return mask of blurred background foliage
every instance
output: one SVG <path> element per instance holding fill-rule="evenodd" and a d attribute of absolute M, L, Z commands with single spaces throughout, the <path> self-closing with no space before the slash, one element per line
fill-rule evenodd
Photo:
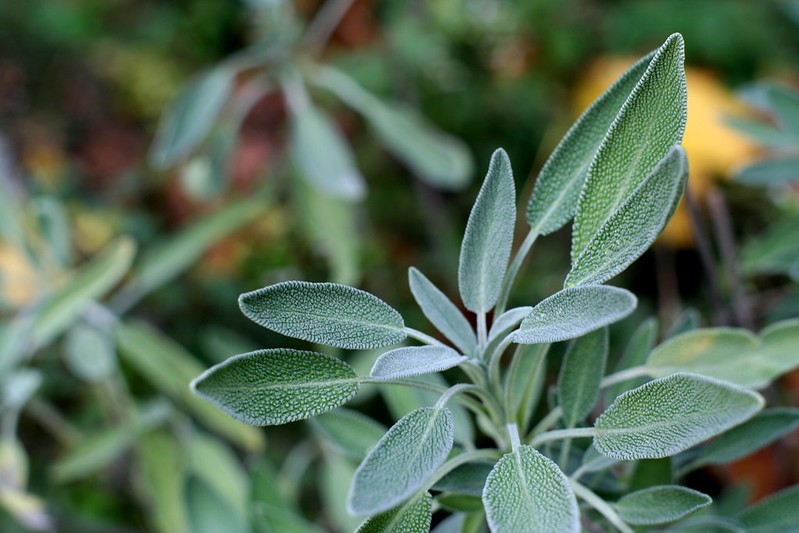
<path fill-rule="evenodd" d="M 502 145 L 513 161 L 520 198 L 527 199 L 536 172 L 574 119 L 628 64 L 678 30 L 687 42 L 689 113 L 685 142 L 691 166 L 690 195 L 659 243 L 621 281 L 642 296 L 637 318 L 655 314 L 667 331 L 704 324 L 757 327 L 799 313 L 798 189 L 799 105 L 789 89 L 799 87 L 799 3 L 795 0 L 544 0 L 321 1 L 309 0 L 29 0 L 0 3 L 0 379 L 3 384 L 0 443 L 0 529 L 74 531 L 222 531 L 348 530 L 358 525 L 341 502 L 359 455 L 321 422 L 263 431 L 242 426 L 188 395 L 188 382 L 206 367 L 235 353 L 287 343 L 243 319 L 235 305 L 238 293 L 285 279 L 331 280 L 359 285 L 392 303 L 413 326 L 424 324 L 406 286 L 407 266 L 416 265 L 449 294 L 456 294 L 454 276 L 463 225 L 492 151 Z M 704 484 L 751 486 L 750 497 L 762 497 L 799 477 L 799 444 L 794 437 L 726 470 L 704 471 Z M 517 304 L 528 304 L 556 291 L 568 258 L 568 229 L 541 243 L 513 293 Z M 353 405 L 387 424 L 425 400 L 401 391 L 381 399 L 366 389 Z M 796 403 L 799 380 L 791 377 L 775 394 Z M 369 368 L 370 353 L 348 355 L 356 367 Z M 629 319 L 618 330 L 632 332 L 637 319 Z M 339 414 L 357 425 L 357 412 Z"/>

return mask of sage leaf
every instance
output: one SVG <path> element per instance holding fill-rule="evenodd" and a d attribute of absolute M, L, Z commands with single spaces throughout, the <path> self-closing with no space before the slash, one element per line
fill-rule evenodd
<path fill-rule="evenodd" d="M 649 174 L 674 145 L 680 142 L 685 128 L 687 103 L 684 67 L 684 43 L 681 35 L 674 34 L 658 49 L 649 65 L 612 124 L 591 165 L 577 205 L 572 238 L 572 261 L 576 260 L 607 220 Z"/>
<path fill-rule="evenodd" d="M 350 366 L 340 360 L 325 354 L 281 348 L 257 351 L 235 356 L 210 368 L 192 382 L 191 387 L 195 394 L 226 411 L 232 417 L 251 425 L 277 425 L 308 418 L 342 405 L 355 395 L 359 388 L 358 378 Z"/>
<path fill-rule="evenodd" d="M 506 378 L 505 387 L 507 405 L 511 406 L 513 418 L 522 432 L 526 431 L 530 420 L 540 400 L 546 374 L 546 356 L 551 345 L 544 342 L 544 344 L 521 345 L 517 347 L 513 355 L 511 366 Z"/>
<path fill-rule="evenodd" d="M 668 457 L 721 433 L 747 420 L 763 408 L 764 400 L 759 394 L 732 384 L 696 374 L 676 373 L 664 378 L 651 381 L 642 386 L 620 395 L 608 409 L 596 419 L 593 444 L 599 452 L 609 457 L 626 460 Z"/>
<path fill-rule="evenodd" d="M 651 317 L 642 322 L 636 329 L 630 337 L 628 342 L 623 352 L 616 365 L 615 370 L 619 371 L 638 366 L 643 366 L 650 352 L 655 345 L 657 339 L 659 326 L 658 319 Z M 606 395 L 611 401 L 624 391 L 637 387 L 644 383 L 640 377 L 636 379 L 623 381 L 607 389 Z"/>
<path fill-rule="evenodd" d="M 742 249 L 740 266 L 743 274 L 749 276 L 759 274 L 782 274 L 788 272 L 793 264 L 799 256 L 799 241 L 795 235 L 795 229 L 799 223 L 799 216 L 789 215 L 772 224 L 766 232 L 749 241 Z M 796 143 L 799 145 L 799 138 Z"/>
<path fill-rule="evenodd" d="M 374 445 L 378 442 L 387 429 L 381 424 L 373 419 L 357 411 L 344 408 L 340 408 L 333 411 L 319 415 L 311 419 L 311 424 L 326 440 L 334 445 L 337 451 L 352 459 L 361 460 Z"/>
<path fill-rule="evenodd" d="M 381 355 L 376 361 L 370 373 L 371 378 L 390 380 L 443 371 L 457 366 L 468 359 L 451 348 L 443 346 L 410 346 L 391 350 Z"/>
<path fill-rule="evenodd" d="M 480 497 L 483 492 L 486 480 L 495 464 L 483 461 L 475 461 L 463 464 L 448 473 L 439 480 L 433 487 L 434 490 L 456 494 L 462 494 Z"/>
<path fill-rule="evenodd" d="M 747 533 L 772 533 L 776 531 L 791 531 L 796 529 L 796 525 L 799 518 L 799 485 L 795 485 L 771 496 L 744 510 L 738 517 Z"/>
<path fill-rule="evenodd" d="M 533 307 L 527 306 L 510 309 L 501 314 L 499 317 L 495 318 L 488 334 L 486 353 L 492 353 L 491 347 L 495 344 L 499 342 L 514 329 L 533 311 Z"/>
<path fill-rule="evenodd" d="M 787 155 L 780 157 L 774 157 L 762 160 L 744 167 L 737 172 L 734 177 L 736 181 L 749 185 L 764 186 L 783 186 L 799 181 L 799 156 L 793 155 Z"/>
<path fill-rule="evenodd" d="M 649 525 L 660 524 L 675 521 L 703 507 L 709 506 L 713 500 L 708 496 L 695 490 L 680 486 L 668 485 L 661 485 L 633 492 L 623 497 L 613 505 L 622 520 L 632 525 Z"/>
<path fill-rule="evenodd" d="M 530 446 L 522 445 L 516 451 L 504 455 L 496 464 L 488 476 L 482 496 L 489 528 L 493 531 L 506 533 L 563 532 L 580 532 L 579 513 L 576 499 L 567 478 L 555 463 Z"/>
<path fill-rule="evenodd" d="M 771 112 L 779 125 L 781 130 L 792 134 L 799 135 L 799 93 L 788 88 L 780 85 L 769 83 L 758 84 L 764 98 L 767 110 Z"/>
<path fill-rule="evenodd" d="M 611 124 L 646 70 L 654 56 L 652 52 L 635 63 L 595 101 L 583 113 L 569 130 L 552 153 L 539 174 L 527 208 L 527 220 L 533 231 L 541 235 L 546 235 L 555 231 L 564 225 L 573 217 L 580 193 L 590 165 Z"/>
<path fill-rule="evenodd" d="M 98 383 L 112 375 L 117 367 L 117 363 L 114 340 L 112 335 L 93 326 L 85 323 L 79 323 L 72 328 L 67 335 L 64 354 L 64 361 L 68 369 L 78 378 L 88 383 Z"/>
<path fill-rule="evenodd" d="M 447 408 L 425 407 L 413 411 L 399 420 L 383 437 L 365 458 L 356 471 L 348 496 L 348 510 L 355 515 L 372 515 L 386 511 L 394 507 L 416 492 L 445 461 L 453 445 L 454 429 L 451 413 Z"/>
<path fill-rule="evenodd" d="M 637 300 L 633 294 L 624 289 L 607 286 L 581 286 L 562 290 L 547 298 L 534 307 L 532 311 L 522 322 L 519 328 L 513 335 L 512 341 L 519 344 L 550 343 L 578 337 L 622 319 L 630 314 L 637 304 Z"/>
<path fill-rule="evenodd" d="M 150 162 L 158 169 L 164 169 L 174 164 L 188 155 L 206 138 L 227 100 L 237 71 L 227 66 L 221 66 L 201 73 L 188 83 L 169 105 L 160 121 L 154 142 L 149 153 Z"/>
<path fill-rule="evenodd" d="M 316 283 L 296 281 L 288 281 L 243 294 L 239 298 L 239 305 L 244 315 L 260 325 L 288 336 L 347 349 L 371 349 L 398 343 L 405 338 L 403 319 L 398 312 L 374 295 L 351 287 L 330 283 Z"/>
<path fill-rule="evenodd" d="M 511 251 L 516 213 L 515 200 L 515 186 L 510 161 L 503 149 L 497 149 L 492 156 L 489 169 L 469 217 L 461 247 L 458 275 L 458 284 L 463 303 L 470 310 L 477 313 L 486 313 L 496 304 Z"/>
<path fill-rule="evenodd" d="M 565 287 L 589 284 L 601 284 L 624 270 L 650 247 L 670 219 L 683 192 L 688 177 L 688 167 L 685 152 L 680 146 L 675 146 L 660 162 L 652 172 L 606 220 L 578 256 L 573 259 L 572 267 L 564 283 Z"/>
<path fill-rule="evenodd" d="M 597 400 L 600 388 L 600 382 L 604 374 L 608 351 L 608 328 L 602 328 L 585 335 L 572 342 L 565 355 L 558 382 L 558 401 L 563 410 L 562 419 L 567 428 L 575 427 L 577 423 L 587 417 Z"/>
<path fill-rule="evenodd" d="M 476 347 L 476 337 L 474 331 L 466 318 L 447 296 L 416 268 L 412 267 L 409 270 L 409 285 L 415 300 L 430 323 L 445 335 L 464 355 L 473 355 Z"/>
<path fill-rule="evenodd" d="M 250 529 L 246 517 L 240 514 L 205 481 L 195 476 L 190 476 L 187 481 L 185 491 L 185 502 L 190 532 L 197 533 L 214 533 L 222 531 L 232 531 L 244 533 L 248 533 Z"/>
<path fill-rule="evenodd" d="M 153 523 L 153 529 L 160 532 L 179 531 L 189 531 L 184 500 L 184 493 L 186 477 L 185 458 L 182 447 L 169 429 L 160 429 L 140 436 L 136 440 L 135 451 L 131 458 L 136 461 L 131 473 L 143 495 L 159 503 L 150 509 L 148 522 Z"/>
<path fill-rule="evenodd" d="M 428 533 L 432 520 L 432 497 L 429 493 L 425 493 L 395 508 L 368 519 L 357 529 L 355 533 Z"/>

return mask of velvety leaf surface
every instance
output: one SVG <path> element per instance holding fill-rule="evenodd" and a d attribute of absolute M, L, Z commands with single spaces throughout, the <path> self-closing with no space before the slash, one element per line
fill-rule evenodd
<path fill-rule="evenodd" d="M 320 353 L 282 349 L 261 350 L 235 356 L 207 370 L 192 383 L 192 388 L 196 394 L 228 412 L 233 417 L 251 425 L 277 425 L 307 418 L 342 405 L 355 395 L 360 387 L 357 376 L 350 366 L 338 359 Z"/>
<path fill-rule="evenodd" d="M 764 401 L 759 394 L 732 384 L 696 374 L 678 373 L 651 382 L 621 395 L 595 422 L 596 432 L 593 443 L 599 452 L 609 457 L 626 460 L 667 457 L 686 449 L 749 419 L 762 409 Z"/>
<path fill-rule="evenodd" d="M 712 501 L 710 497 L 700 492 L 685 487 L 668 485 L 647 488 L 623 496 L 614 506 L 620 517 L 629 524 L 636 525 L 647 525 L 660 524 L 675 521 L 703 507 L 710 505 Z"/>
<path fill-rule="evenodd" d="M 409 270 L 409 285 L 415 300 L 429 321 L 466 355 L 472 355 L 476 346 L 476 337 L 473 329 L 461 311 L 452 303 L 450 299 L 416 268 L 412 267 Z"/>
<path fill-rule="evenodd" d="M 461 248 L 458 276 L 459 289 L 464 305 L 470 310 L 477 313 L 489 311 L 497 301 L 511 251 L 516 212 L 515 199 L 515 186 L 510 161 L 503 149 L 497 149 L 492 156 L 489 169 L 468 220 Z"/>
<path fill-rule="evenodd" d="M 608 219 L 650 173 L 671 148 L 681 140 L 685 126 L 687 105 L 684 66 L 684 45 L 682 36 L 674 33 L 657 51 L 642 77 L 614 120 L 590 167 L 578 203 L 572 237 L 572 260 L 578 258 L 588 244 Z"/>
<path fill-rule="evenodd" d="M 428 533 L 432 520 L 432 497 L 429 493 L 425 493 L 420 496 L 386 512 L 370 518 L 357 529 L 355 533 Z"/>
<path fill-rule="evenodd" d="M 319 415 L 311 419 L 311 423 L 327 440 L 333 444 L 340 453 L 357 460 L 361 460 L 367 453 L 382 437 L 387 428 L 373 419 L 357 411 L 344 408 L 340 408 L 333 411 Z"/>
<path fill-rule="evenodd" d="M 573 341 L 565 355 L 558 382 L 558 397 L 559 403 L 563 410 L 562 418 L 566 427 L 574 427 L 589 414 L 596 402 L 599 395 L 600 383 L 604 374 L 608 351 L 608 328 L 602 328 L 585 335 Z"/>
<path fill-rule="evenodd" d="M 490 347 L 494 344 L 499 342 L 514 329 L 533 311 L 533 307 L 527 306 L 509 309 L 499 316 L 495 318 L 489 331 L 488 336 L 486 353 L 491 353 Z"/>
<path fill-rule="evenodd" d="M 642 58 L 632 66 L 582 114 L 566 134 L 552 153 L 538 176 L 527 209 L 527 220 L 534 232 L 544 235 L 554 232 L 565 224 L 573 217 L 580 193 L 590 165 L 611 124 L 646 70 L 654 56 L 654 52 Z"/>
<path fill-rule="evenodd" d="M 337 284 L 288 281 L 243 294 L 239 298 L 239 305 L 245 315 L 258 324 L 288 336 L 313 342 L 351 349 L 364 349 L 377 348 L 401 342 L 405 337 L 403 320 L 399 313 L 377 297 L 367 292 Z"/>
<path fill-rule="evenodd" d="M 370 373 L 371 377 L 379 379 L 389 380 L 415 376 L 442 371 L 456 366 L 469 359 L 451 348 L 442 346 L 409 346 L 391 350 L 381 355 L 376 361 Z"/>
<path fill-rule="evenodd" d="M 562 290 L 547 298 L 534 307 L 532 311 L 522 322 L 519 329 L 513 336 L 513 342 L 521 344 L 548 343 L 575 338 L 622 319 L 633 311 L 637 303 L 635 296 L 627 290 L 608 286 L 581 286 Z"/>
<path fill-rule="evenodd" d="M 517 451 L 506 454 L 497 462 L 487 479 L 483 495 L 487 521 L 491 530 L 504 533 L 567 532 L 580 532 L 579 513 L 576 499 L 567 479 L 556 464 L 530 446 L 522 445 Z"/>
<path fill-rule="evenodd" d="M 603 283 L 623 271 L 650 247 L 671 217 L 686 184 L 688 173 L 687 159 L 684 150 L 676 145 L 655 168 L 652 172 L 606 220 L 572 263 L 572 267 L 564 283 L 566 287 L 578 285 Z"/>
<path fill-rule="evenodd" d="M 742 523 L 747 533 L 766 533 L 795 531 L 799 518 L 799 485 L 794 485 L 771 496 L 744 510 L 738 517 Z"/>
<path fill-rule="evenodd" d="M 352 514 L 366 516 L 388 511 L 415 493 L 444 462 L 453 445 L 454 429 L 451 413 L 447 408 L 419 408 L 400 419 L 384 436 L 365 458 L 356 471 L 349 493 L 348 508 Z"/>

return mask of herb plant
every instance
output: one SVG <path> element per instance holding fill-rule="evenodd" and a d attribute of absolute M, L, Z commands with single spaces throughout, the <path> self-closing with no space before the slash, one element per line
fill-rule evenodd
<path fill-rule="evenodd" d="M 246 316 L 262 326 L 291 337 L 348 350 L 384 349 L 410 338 L 423 344 L 393 348 L 380 355 L 368 376 L 359 376 L 349 364 L 328 354 L 282 348 L 239 354 L 207 370 L 192 383 L 194 392 L 240 420 L 255 425 L 285 424 L 331 411 L 354 397 L 362 384 L 400 385 L 437 393 L 438 401 L 405 414 L 376 443 L 363 446 L 365 455 L 352 480 L 347 501 L 348 512 L 366 518 L 358 531 L 429 531 L 435 509 L 453 513 L 437 526 L 442 531 L 480 531 L 485 521 L 492 531 L 580 531 L 582 527 L 629 532 L 635 527 L 675 523 L 676 528 L 721 522 L 755 527 L 773 520 L 769 512 L 753 508 L 729 519 L 700 514 L 712 502 L 709 496 L 673 483 L 674 478 L 702 465 L 733 460 L 775 439 L 797 424 L 794 410 L 763 410 L 764 398 L 755 391 L 799 363 L 799 357 L 786 345 L 799 337 L 799 322 L 774 324 L 757 337 L 741 330 L 696 330 L 671 338 L 649 354 L 654 335 L 648 322 L 630 343 L 634 351 L 617 372 L 605 376 L 609 349 L 608 327 L 635 310 L 637 298 L 627 290 L 603 284 L 624 270 L 648 248 L 670 218 L 686 184 L 688 168 L 681 142 L 686 116 L 683 37 L 675 33 L 655 52 L 639 60 L 578 119 L 540 172 L 526 212 L 530 232 L 513 254 L 516 199 L 511 163 L 503 150 L 495 151 L 467 224 L 460 254 L 458 282 L 462 304 L 475 316 L 475 328 L 457 306 L 417 269 L 409 269 L 410 288 L 423 313 L 448 342 L 407 326 L 399 312 L 372 294 L 339 284 L 287 281 L 241 295 L 238 303 Z M 563 289 L 531 307 L 507 307 L 514 280 L 537 238 L 555 232 L 573 219 L 571 265 Z M 376 425 L 342 413 L 341 417 L 320 416 L 320 424 L 333 439 L 361 443 Z M 546 356 L 552 343 L 569 341 L 554 392 L 542 402 Z M 664 482 L 644 487 L 634 484 L 635 461 L 671 458 Z M 467 407 L 486 439 L 464 431 L 454 407 Z M 449 387 L 420 376 L 460 368 L 463 379 Z M 606 390 L 609 406 L 587 424 Z M 786 507 L 792 492 L 771 506 Z"/>

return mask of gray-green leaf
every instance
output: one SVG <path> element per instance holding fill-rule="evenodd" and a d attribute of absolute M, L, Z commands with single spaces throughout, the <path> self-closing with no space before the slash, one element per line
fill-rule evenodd
<path fill-rule="evenodd" d="M 89 383 L 97 383 L 107 378 L 116 370 L 117 364 L 114 339 L 112 334 L 85 323 L 79 323 L 72 328 L 67 335 L 64 354 L 64 361 L 68 369 L 77 377 Z"/>
<path fill-rule="evenodd" d="M 626 460 L 668 457 L 686 449 L 747 420 L 763 408 L 764 400 L 759 394 L 732 384 L 696 374 L 678 373 L 651 382 L 620 395 L 614 402 L 595 422 L 594 446 L 605 456 Z"/>
<path fill-rule="evenodd" d="M 384 380 L 390 380 L 443 371 L 454 367 L 469 359 L 451 348 L 443 346 L 409 346 L 391 350 L 381 355 L 376 361 L 370 372 L 372 378 Z"/>
<path fill-rule="evenodd" d="M 620 517 L 629 524 L 636 525 L 647 525 L 660 524 L 675 521 L 695 511 L 712 503 L 712 499 L 708 496 L 695 490 L 680 486 L 662 485 L 648 488 L 625 495 L 614 506 Z"/>
<path fill-rule="evenodd" d="M 382 437 L 386 430 L 383 425 L 371 418 L 357 411 L 344 408 L 340 408 L 333 411 L 322 414 L 311 419 L 311 423 L 328 441 L 332 443 L 339 452 L 353 459 L 361 460 L 367 453 Z"/>
<path fill-rule="evenodd" d="M 688 177 L 688 165 L 684 150 L 676 145 L 659 163 L 651 173 L 606 220 L 587 244 L 579 256 L 573 259 L 571 270 L 563 285 L 568 286 L 603 283 L 623 271 L 650 247 L 671 217 L 683 192 Z"/>
<path fill-rule="evenodd" d="M 585 111 L 569 130 L 552 153 L 538 176 L 527 209 L 527 220 L 534 232 L 544 235 L 554 232 L 565 224 L 573 217 L 580 193 L 589 167 L 612 122 L 649 65 L 654 55 L 653 51 L 634 64 Z"/>
<path fill-rule="evenodd" d="M 504 533 L 565 532 L 580 532 L 578 505 L 574 494 L 566 477 L 556 464 L 530 446 L 522 445 L 516 451 L 504 455 L 497 463 L 487 478 L 482 498 L 485 506 L 487 520 L 491 530 Z"/>
<path fill-rule="evenodd" d="M 319 343 L 350 349 L 366 349 L 383 347 L 401 342 L 405 337 L 403 320 L 399 313 L 374 295 L 351 287 L 330 283 L 317 283 L 290 281 L 277 284 L 241 295 L 239 299 L 240 308 L 245 315 L 258 324 L 288 336 Z"/>
<path fill-rule="evenodd" d="M 684 45 L 682 36 L 675 34 L 670 36 L 657 52 L 639 82 L 613 122 L 589 169 L 578 203 L 573 230 L 572 247 L 572 260 L 578 258 L 588 244 L 607 220 L 649 174 L 672 147 L 681 141 L 686 121 L 686 86 L 684 68 Z"/>
<path fill-rule="evenodd" d="M 747 533 L 771 533 L 779 531 L 795 531 L 797 522 L 799 518 L 799 485 L 794 485 L 775 494 L 744 510 L 738 517 L 742 523 Z"/>
<path fill-rule="evenodd" d="M 562 290 L 539 303 L 522 322 L 518 331 L 513 334 L 513 342 L 520 344 L 548 343 L 575 338 L 622 319 L 630 314 L 637 304 L 637 300 L 633 294 L 624 289 L 607 286 L 581 286 Z"/>
<path fill-rule="evenodd" d="M 345 403 L 356 394 L 359 388 L 358 378 L 350 366 L 338 359 L 319 353 L 287 349 L 270 349 L 235 356 L 207 370 L 191 383 L 192 390 L 201 397 L 223 409 L 236 419 L 252 425 L 276 425 L 304 419 L 333 409 Z"/>
<path fill-rule="evenodd" d="M 573 341 L 565 355 L 558 382 L 558 399 L 563 411 L 563 420 L 566 427 L 573 427 L 587 416 L 595 404 L 599 394 L 601 380 L 604 375 L 608 351 L 608 328 L 602 328 Z"/>
<path fill-rule="evenodd" d="M 735 180 L 749 185 L 766 186 L 778 186 L 787 185 L 799 181 L 799 156 L 795 155 L 780 156 L 762 160 L 747 166 L 739 170 L 735 175 Z"/>
<path fill-rule="evenodd" d="M 400 419 L 383 437 L 362 462 L 355 473 L 348 498 L 348 510 L 356 515 L 372 515 L 386 511 L 402 502 L 417 491 L 444 462 L 453 444 L 454 430 L 451 413 L 447 408 L 419 408 Z"/>
<path fill-rule="evenodd" d="M 493 307 L 498 299 L 511 251 L 516 212 L 515 201 L 515 187 L 510 161 L 503 149 L 497 149 L 492 156 L 488 172 L 469 217 L 461 249 L 458 274 L 458 283 L 462 300 L 468 309 L 477 313 L 485 313 Z"/>
<path fill-rule="evenodd" d="M 395 508 L 368 519 L 357 529 L 355 533 L 428 533 L 432 520 L 432 497 L 429 492 L 425 493 Z"/>
<path fill-rule="evenodd" d="M 428 320 L 451 341 L 466 355 L 473 355 L 476 345 L 476 337 L 474 331 L 468 321 L 456 306 L 452 303 L 450 299 L 416 268 L 412 267 L 409 270 L 409 285 L 414 298 Z"/>

